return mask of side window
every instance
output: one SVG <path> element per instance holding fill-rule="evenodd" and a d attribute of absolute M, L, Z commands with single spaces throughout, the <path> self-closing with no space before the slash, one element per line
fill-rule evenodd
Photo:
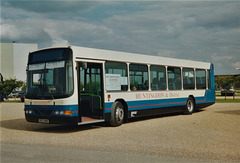
<path fill-rule="evenodd" d="M 147 65 L 131 64 L 130 64 L 129 68 L 130 82 L 130 86 L 131 90 L 135 91 L 136 90 L 148 90 L 148 69 Z"/>
<path fill-rule="evenodd" d="M 196 70 L 196 83 L 197 89 L 206 89 L 206 74 L 205 70 L 197 69 Z"/>
<path fill-rule="evenodd" d="M 211 79 L 210 70 L 208 70 L 207 73 L 207 77 L 208 85 L 208 89 L 211 89 Z"/>
<path fill-rule="evenodd" d="M 72 64 L 66 64 L 67 68 L 67 73 L 66 71 L 67 75 L 66 73 L 67 77 L 66 82 L 67 86 L 67 90 L 65 91 L 70 92 L 74 91 L 73 90 L 73 73 Z"/>
<path fill-rule="evenodd" d="M 195 88 L 194 73 L 194 69 L 188 68 L 183 68 L 183 88 L 186 89 L 193 89 Z"/>
<path fill-rule="evenodd" d="M 106 90 L 109 91 L 124 91 L 128 90 L 128 85 L 127 68 L 127 64 L 123 63 L 113 62 L 107 62 L 105 63 L 106 79 Z"/>
<path fill-rule="evenodd" d="M 169 90 L 181 90 L 181 69 L 176 67 L 168 67 L 168 86 Z"/>
<path fill-rule="evenodd" d="M 151 86 L 151 90 L 166 90 L 166 71 L 164 66 L 151 66 L 150 69 L 150 78 Z"/>

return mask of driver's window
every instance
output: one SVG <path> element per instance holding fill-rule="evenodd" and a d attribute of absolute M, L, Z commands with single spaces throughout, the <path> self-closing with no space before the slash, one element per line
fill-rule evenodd
<path fill-rule="evenodd" d="M 42 74 L 40 73 L 36 73 L 38 74 L 33 74 L 33 86 L 36 86 L 44 84 L 42 82 Z"/>

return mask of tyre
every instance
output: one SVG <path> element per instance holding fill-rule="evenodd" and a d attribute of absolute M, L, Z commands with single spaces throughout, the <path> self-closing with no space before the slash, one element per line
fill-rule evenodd
<path fill-rule="evenodd" d="M 184 113 L 187 114 L 192 114 L 195 110 L 195 102 L 193 98 L 191 97 L 189 97 L 187 101 L 186 106 Z"/>
<path fill-rule="evenodd" d="M 115 102 L 114 103 L 112 107 L 111 114 L 110 125 L 114 127 L 116 127 L 122 125 L 124 121 L 124 108 L 121 102 L 117 101 Z"/>

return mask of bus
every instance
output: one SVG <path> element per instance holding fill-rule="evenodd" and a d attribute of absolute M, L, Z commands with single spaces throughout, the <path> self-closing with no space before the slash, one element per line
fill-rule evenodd
<path fill-rule="evenodd" d="M 162 57 L 114 51 L 72 46 L 67 47 L 56 47 L 43 49 L 29 53 L 27 67 L 27 85 L 25 105 L 25 116 L 27 121 L 32 122 L 54 124 L 74 124 L 78 125 L 101 122 L 105 122 L 113 126 L 119 126 L 128 120 L 129 118 L 176 112 L 182 112 L 186 114 L 191 114 L 201 108 L 209 106 L 215 103 L 215 92 L 214 67 L 212 63 Z"/>

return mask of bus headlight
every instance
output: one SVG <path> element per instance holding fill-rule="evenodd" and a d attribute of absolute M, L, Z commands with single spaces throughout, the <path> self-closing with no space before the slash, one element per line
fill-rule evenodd
<path fill-rule="evenodd" d="M 28 114 L 33 114 L 33 110 L 25 110 L 25 113 Z"/>

